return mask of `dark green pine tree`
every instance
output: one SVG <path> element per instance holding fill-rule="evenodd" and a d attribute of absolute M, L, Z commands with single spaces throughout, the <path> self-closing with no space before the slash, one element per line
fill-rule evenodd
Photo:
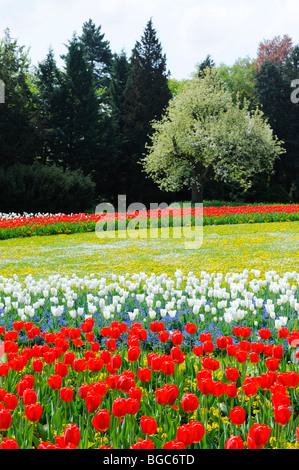
<path fill-rule="evenodd" d="M 52 48 L 50 48 L 45 60 L 39 63 L 35 70 L 34 81 L 36 91 L 37 106 L 41 120 L 43 131 L 43 139 L 40 154 L 41 163 L 54 163 L 59 164 L 63 161 L 62 158 L 63 150 L 62 145 L 63 139 L 61 133 L 61 127 L 63 123 L 60 105 L 61 95 L 62 75 L 57 66 Z"/>
<path fill-rule="evenodd" d="M 59 97 L 60 119 L 60 135 L 64 146 L 63 151 L 63 159 L 64 165 L 72 169 L 80 169 L 86 174 L 90 174 L 97 186 L 96 190 L 99 196 L 107 198 L 111 193 L 113 186 L 113 173 L 116 169 L 115 136 L 116 131 L 109 107 L 103 103 L 99 90 L 96 86 L 92 70 L 86 59 L 82 43 L 75 35 L 69 43 L 67 55 L 63 56 L 65 63 L 65 68 Z"/>
<path fill-rule="evenodd" d="M 124 194 L 126 190 L 126 157 L 124 150 L 126 142 L 126 138 L 124 132 L 124 125 L 123 116 L 124 112 L 125 92 L 130 70 L 130 64 L 127 58 L 126 54 L 123 50 L 118 54 L 114 54 L 111 70 L 111 78 L 107 93 L 109 101 L 109 105 L 111 110 L 111 118 L 113 121 L 115 128 L 115 137 L 114 141 L 116 146 L 117 166 L 118 170 L 115 174 L 114 179 L 115 188 L 113 201 L 116 203 L 118 194 Z"/>
<path fill-rule="evenodd" d="M 109 83 L 111 68 L 113 59 L 113 55 L 110 48 L 110 44 L 108 40 L 104 40 L 105 35 L 101 31 L 101 26 L 96 27 L 93 21 L 91 19 L 83 24 L 80 40 L 84 47 L 85 56 L 92 70 L 97 86 L 106 87 Z"/>
<path fill-rule="evenodd" d="M 286 153 L 275 163 L 275 174 L 268 179 L 268 189 L 269 201 L 280 202 L 289 202 L 291 189 L 294 184 L 294 182 L 298 168 L 299 140 L 298 135 L 298 105 L 291 102 L 291 81 L 299 76 L 294 64 L 295 59 L 294 52 L 286 63 L 278 65 L 270 61 L 265 61 L 257 73 L 255 89 L 258 103 L 262 105 L 262 109 L 267 117 L 275 135 L 284 142 L 284 146 Z"/>
<path fill-rule="evenodd" d="M 213 67 L 215 64 L 213 60 L 210 55 L 207 55 L 204 61 L 200 62 L 197 66 L 197 73 L 198 77 L 202 77 L 201 76 L 206 67 Z"/>
<path fill-rule="evenodd" d="M 19 46 L 17 40 L 11 38 L 9 29 L 6 29 L 4 38 L 0 42 L 0 78 L 4 84 L 4 103 L 0 103 L 0 166 L 4 167 L 18 163 L 33 163 L 40 145 L 40 129 L 34 102 L 33 96 L 28 79 L 29 74 L 30 62 L 28 55 L 23 46 Z"/>
<path fill-rule="evenodd" d="M 130 61 L 130 71 L 126 88 L 122 120 L 125 142 L 123 149 L 124 161 L 126 168 L 125 178 L 127 199 L 146 203 L 150 201 L 158 192 L 155 186 L 146 178 L 139 163 L 145 151 L 145 144 L 149 142 L 148 137 L 152 131 L 150 122 L 154 119 L 160 119 L 171 97 L 171 93 L 167 83 L 168 74 L 166 70 L 166 57 L 162 52 L 162 48 L 151 20 L 147 24 L 140 41 L 136 42 Z"/>
<path fill-rule="evenodd" d="M 74 35 L 68 46 L 68 50 L 66 55 L 62 56 L 65 62 L 65 68 L 58 98 L 59 102 L 60 115 L 59 119 L 60 133 L 63 145 L 63 161 L 64 165 L 73 169 L 82 169 L 85 173 L 89 173 L 93 167 L 98 155 L 98 149 L 99 135 L 98 128 L 99 112 L 98 101 L 93 79 L 92 71 L 88 64 L 84 55 L 83 47 L 78 38 Z"/>

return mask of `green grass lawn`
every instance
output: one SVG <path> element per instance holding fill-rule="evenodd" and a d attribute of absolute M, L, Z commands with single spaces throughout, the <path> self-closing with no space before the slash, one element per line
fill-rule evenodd
<path fill-rule="evenodd" d="M 262 273 L 269 270 L 275 270 L 279 273 L 298 270 L 299 236 L 299 222 L 284 222 L 240 225 L 204 226 L 203 231 L 203 245 L 196 249 L 185 249 L 185 239 L 167 239 L 131 238 L 99 239 L 94 232 L 80 234 L 11 239 L 0 242 L 0 261 L 1 275 L 7 278 L 17 274 L 21 279 L 30 274 L 36 277 L 46 277 L 51 274 L 77 274 L 81 276 L 93 274 L 109 278 L 112 273 L 121 274 L 139 272 L 160 274 L 164 272 L 170 275 L 180 268 L 186 275 L 191 271 L 198 275 L 201 271 L 214 272 L 239 272 L 245 269 L 259 269 Z"/>

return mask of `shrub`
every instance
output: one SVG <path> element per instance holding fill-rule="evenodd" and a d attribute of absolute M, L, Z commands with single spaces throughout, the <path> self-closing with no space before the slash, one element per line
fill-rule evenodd
<path fill-rule="evenodd" d="M 95 185 L 90 176 L 86 176 L 79 170 L 75 171 L 61 168 L 55 165 L 47 165 L 39 164 L 27 165 L 24 164 L 11 166 L 6 169 L 0 168 L 0 210 L 3 212 L 43 212 L 58 213 L 62 212 L 67 213 L 84 211 L 93 205 L 95 190 Z"/>

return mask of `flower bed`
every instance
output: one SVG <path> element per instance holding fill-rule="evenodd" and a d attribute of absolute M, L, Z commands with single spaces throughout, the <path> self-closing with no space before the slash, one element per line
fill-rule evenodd
<path fill-rule="evenodd" d="M 97 214 L 42 214 L 33 215 L 29 214 L 22 215 L 16 214 L 2 214 L 0 221 L 0 239 L 5 239 L 38 235 L 69 234 L 73 233 L 94 231 L 96 228 L 108 230 L 112 228 L 114 230 L 130 228 L 135 229 L 138 221 L 139 228 L 184 226 L 188 225 L 193 226 L 197 223 L 208 225 L 274 222 L 278 222 L 299 220 L 299 205 L 291 204 L 289 205 L 277 205 L 243 206 L 231 207 L 227 206 L 219 207 L 206 207 L 202 209 L 198 207 L 193 208 L 189 207 L 121 213 Z"/>
<path fill-rule="evenodd" d="M 137 274 L 130 276 L 113 276 L 110 280 L 103 278 L 52 275 L 47 279 L 36 280 L 29 275 L 22 284 L 17 278 L 0 278 L 0 334 L 2 353 L 0 368 L 0 448 L 68 448 L 163 449 L 204 448 L 215 449 L 298 448 L 299 430 L 298 320 L 299 308 L 298 293 L 299 273 L 293 272 L 280 276 L 271 270 L 262 279 L 258 271 L 238 273 L 214 274 L 203 273 L 198 279 L 191 273 L 185 276 L 178 270 L 174 277 Z"/>

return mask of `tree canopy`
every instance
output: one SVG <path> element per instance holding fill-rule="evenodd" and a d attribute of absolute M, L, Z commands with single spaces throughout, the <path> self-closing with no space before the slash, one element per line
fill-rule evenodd
<path fill-rule="evenodd" d="M 152 121 L 153 131 L 150 145 L 147 146 L 147 153 L 142 161 L 146 173 L 158 184 L 161 189 L 168 191 L 178 191 L 184 186 L 192 189 L 192 202 L 202 202 L 204 184 L 211 173 L 215 179 L 238 185 L 246 190 L 250 187 L 254 175 L 259 172 L 266 171 L 271 172 L 275 161 L 283 151 L 282 145 L 274 135 L 262 112 L 257 109 L 250 111 L 247 102 L 241 103 L 235 103 L 230 92 L 223 87 L 216 68 L 206 68 L 201 78 L 194 78 L 184 88 L 170 103 L 164 116 L 159 120 Z"/>

